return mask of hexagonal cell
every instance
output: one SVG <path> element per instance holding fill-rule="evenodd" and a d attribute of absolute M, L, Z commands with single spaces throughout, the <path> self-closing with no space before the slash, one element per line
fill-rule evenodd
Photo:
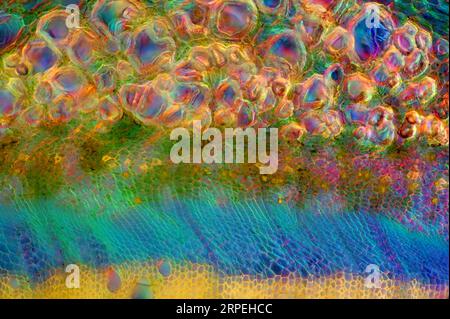
<path fill-rule="evenodd" d="M 265 63 L 268 66 L 272 66 L 285 72 L 295 67 L 303 69 L 306 59 L 306 49 L 299 35 L 289 29 L 288 31 L 270 36 L 262 43 L 258 46 L 258 53 L 264 57 Z"/>
<path fill-rule="evenodd" d="M 110 92 L 114 90 L 116 86 L 116 82 L 117 76 L 116 71 L 112 66 L 108 66 L 106 65 L 101 67 L 95 72 L 93 76 L 95 85 L 98 91 L 105 92 Z"/>
<path fill-rule="evenodd" d="M 329 90 L 322 75 L 315 74 L 302 83 L 296 88 L 294 93 L 293 102 L 297 110 L 298 109 L 304 110 L 307 109 L 314 109 L 321 108 L 327 106 L 331 99 Z"/>
<path fill-rule="evenodd" d="M 227 0 L 217 3 L 215 8 L 212 9 L 213 15 L 211 18 L 211 28 L 217 36 L 231 40 L 239 40 L 241 39 L 253 31 L 256 25 L 258 15 L 258 11 L 253 1 L 233 0 Z"/>
<path fill-rule="evenodd" d="M 24 48 L 23 51 L 23 56 L 25 61 L 30 67 L 32 73 L 39 73 L 44 72 L 50 69 L 55 66 L 58 60 L 58 56 L 44 41 L 40 40 L 30 41 Z"/>
<path fill-rule="evenodd" d="M 138 120 L 147 125 L 150 124 L 154 124 L 158 123 L 159 116 L 163 114 L 171 103 L 169 103 L 167 96 L 150 86 L 147 86 L 141 99 L 139 105 L 135 111 L 134 114 Z"/>
<path fill-rule="evenodd" d="M 416 49 L 408 55 L 405 59 L 405 65 L 402 75 L 406 78 L 415 78 L 424 74 L 428 68 L 429 62 L 427 54 L 421 50 Z"/>
<path fill-rule="evenodd" d="M 324 41 L 323 48 L 329 53 L 335 56 L 340 56 L 347 53 L 351 49 L 352 49 L 354 44 L 353 39 L 349 32 L 342 27 L 338 26 L 328 35 Z"/>
<path fill-rule="evenodd" d="M 49 82 L 52 86 L 56 94 L 55 95 L 62 94 L 60 93 L 68 94 L 72 96 L 76 96 L 86 85 L 86 80 L 84 76 L 76 69 L 72 67 L 63 67 L 55 70 L 49 77 L 50 78 Z"/>
<path fill-rule="evenodd" d="M 402 54 L 407 55 L 411 53 L 416 47 L 416 35 L 419 29 L 413 24 L 409 22 L 397 29 L 396 29 L 392 37 L 393 39 L 393 43 Z"/>
<path fill-rule="evenodd" d="M 16 42 L 20 36 L 24 28 L 24 24 L 23 20 L 20 16 L 8 14 L 4 12 L 0 11 L 0 54 L 1 54 L 11 48 Z"/>
<path fill-rule="evenodd" d="M 62 46 L 66 43 L 68 38 L 71 31 L 67 26 L 66 21 L 69 15 L 66 11 L 62 10 L 54 10 L 43 16 L 39 20 L 37 27 L 36 33 L 42 37 L 47 41 L 57 46 Z"/>
<path fill-rule="evenodd" d="M 371 70 L 370 75 L 371 79 L 379 85 L 388 88 L 393 88 L 397 86 L 401 83 L 402 79 L 399 73 L 392 73 L 384 63 L 380 63 L 377 65 Z"/>
<path fill-rule="evenodd" d="M 143 12 L 145 10 L 139 2 L 131 0 L 98 0 L 94 7 L 91 14 L 91 19 L 100 32 L 106 35 L 113 37 L 117 36 L 124 31 L 129 23 L 139 15 L 139 12 Z"/>
<path fill-rule="evenodd" d="M 368 109 L 365 105 L 359 104 L 350 104 L 345 107 L 345 108 L 343 113 L 346 121 L 348 124 L 355 125 L 353 124 L 360 125 L 364 125 L 367 123 Z"/>
<path fill-rule="evenodd" d="M 55 99 L 49 106 L 47 111 L 48 113 L 49 119 L 56 123 L 62 123 L 67 122 L 71 120 L 74 114 L 73 107 L 74 109 L 74 101 L 72 97 L 67 95 L 62 95 Z"/>
<path fill-rule="evenodd" d="M 350 74 L 346 79 L 344 83 L 344 89 L 350 98 L 352 101 L 364 103 L 371 100 L 375 91 L 375 88 L 372 81 L 364 75 L 359 73 Z"/>
<path fill-rule="evenodd" d="M 379 57 L 386 49 L 389 46 L 391 35 L 394 29 L 394 23 L 389 13 L 380 5 L 375 4 L 378 9 L 378 19 L 374 20 L 373 23 L 370 23 L 373 12 L 373 7 L 374 3 L 367 3 L 362 8 L 359 14 L 358 14 L 351 19 L 347 28 L 353 36 L 354 40 L 354 58 L 359 62 L 368 62 Z"/>
<path fill-rule="evenodd" d="M 99 42 L 98 38 L 94 33 L 87 31 L 82 30 L 78 30 L 70 36 L 67 47 L 67 53 L 71 59 L 74 63 L 86 66 L 93 62 L 93 53 L 97 46 Z"/>
<path fill-rule="evenodd" d="M 165 37 L 161 38 L 156 36 L 150 26 L 145 26 L 138 29 L 133 35 L 131 39 L 131 45 L 128 51 L 130 61 L 139 73 L 144 73 L 151 72 L 167 66 L 173 61 L 175 53 L 175 43 L 171 37 Z"/>

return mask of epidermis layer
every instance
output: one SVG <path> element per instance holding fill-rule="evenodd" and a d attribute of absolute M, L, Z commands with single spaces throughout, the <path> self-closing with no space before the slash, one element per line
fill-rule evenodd
<path fill-rule="evenodd" d="M 43 1 L 2 2 L 0 20 L 0 298 L 175 298 L 448 298 L 448 1 L 264 1 L 260 0 L 112 1 Z M 279 128 L 279 167 L 274 175 L 259 175 L 258 164 L 173 164 L 170 160 L 170 129 L 190 126 L 198 119 L 204 127 Z M 80 288 L 68 288 L 66 266 L 73 264 L 80 268 Z M 367 284 L 367 266 L 375 266 L 380 272 L 377 288 Z"/>

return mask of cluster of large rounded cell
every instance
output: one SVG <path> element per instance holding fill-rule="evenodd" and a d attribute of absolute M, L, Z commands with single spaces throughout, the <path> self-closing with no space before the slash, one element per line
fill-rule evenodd
<path fill-rule="evenodd" d="M 424 136 L 430 144 L 448 145 L 448 41 L 442 38 L 433 40 L 431 32 L 412 22 L 397 26 L 395 15 L 384 6 L 376 3 L 359 4 L 351 1 L 314 1 L 210 0 L 175 1 L 157 5 L 131 0 L 98 0 L 87 15 L 80 15 L 80 28 L 68 28 L 69 12 L 56 8 L 39 18 L 35 34 L 25 41 L 19 41 L 24 25 L 20 16 L 2 13 L 0 19 L 2 62 L 0 112 L 2 129 L 12 126 L 16 119 L 30 125 L 38 125 L 45 122 L 60 123 L 88 114 L 95 114 L 97 120 L 106 125 L 117 122 L 126 113 L 144 125 L 187 126 L 195 119 L 201 119 L 203 125 L 238 127 L 269 126 L 285 121 L 281 131 L 285 139 L 298 139 L 306 134 L 334 138 L 348 128 L 357 139 L 370 144 L 384 146 Z M 379 15 L 373 19 L 374 7 Z"/>

